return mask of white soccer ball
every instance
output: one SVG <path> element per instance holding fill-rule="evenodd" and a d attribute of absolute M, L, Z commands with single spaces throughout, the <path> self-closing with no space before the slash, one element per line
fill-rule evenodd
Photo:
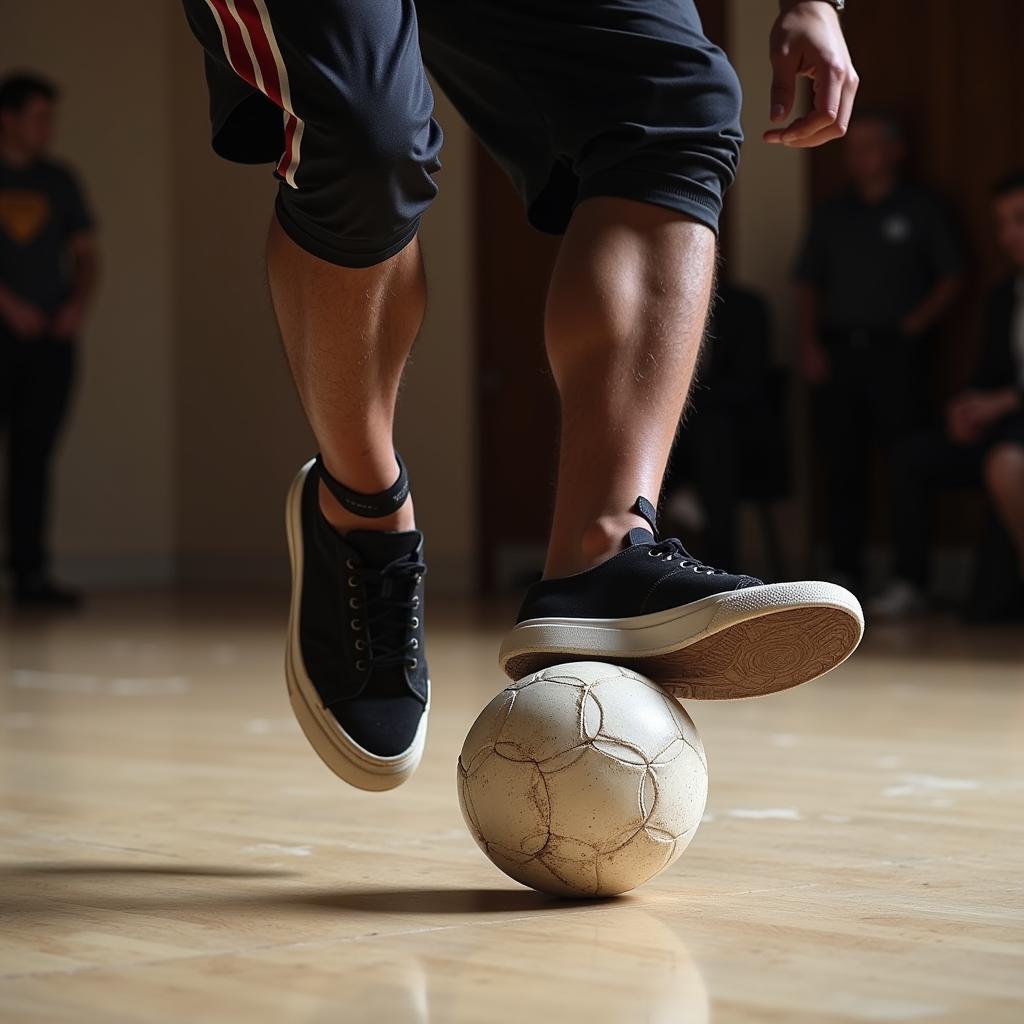
<path fill-rule="evenodd" d="M 459 800 L 466 823 L 481 849 L 505 874 L 535 889 L 564 896 L 605 896 L 625 892 L 645 882 L 677 859 L 695 834 L 707 800 L 708 778 L 705 753 L 693 722 L 680 705 L 653 682 L 626 668 L 595 662 L 577 662 L 546 668 L 508 686 L 489 703 L 468 732 L 458 763 Z"/>

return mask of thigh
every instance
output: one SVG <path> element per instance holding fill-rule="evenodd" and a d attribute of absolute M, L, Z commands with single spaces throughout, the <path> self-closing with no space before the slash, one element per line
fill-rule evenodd
<path fill-rule="evenodd" d="M 869 404 L 858 365 L 846 359 L 833 359 L 830 380 L 816 392 L 814 403 L 819 433 L 819 445 L 825 457 L 832 463 L 841 452 L 843 458 L 851 458 L 855 452 L 867 452 L 872 442 Z"/>
<path fill-rule="evenodd" d="M 985 449 L 990 448 L 998 444 L 1013 444 L 1024 448 L 1024 412 L 1019 412 L 1010 415 L 999 421 L 993 427 L 985 441 Z"/>
<path fill-rule="evenodd" d="M 968 487 L 980 483 L 983 454 L 983 446 L 955 444 L 940 428 L 914 434 L 894 446 L 892 457 L 893 472 L 899 479 L 916 481 L 930 486 L 943 487 Z"/>
<path fill-rule="evenodd" d="M 53 446 L 68 408 L 75 374 L 77 352 L 75 344 L 64 340 L 45 337 L 21 344 L 16 357 L 15 384 L 10 416 L 10 433 L 11 455 L 20 460 L 34 460 L 44 455 Z"/>
<path fill-rule="evenodd" d="M 473 18 L 467 18 L 465 0 L 420 0 L 426 62 L 489 148 L 495 150 L 524 193 L 531 222 L 542 230 L 561 233 L 577 203 L 593 195 L 621 196 L 673 208 L 716 229 L 723 193 L 733 179 L 741 141 L 738 82 L 724 55 L 705 38 L 693 0 L 491 0 L 473 4 Z M 514 138 L 506 135 L 510 119 Z"/>
<path fill-rule="evenodd" d="M 189 23 L 205 49 L 214 147 L 221 156 L 240 162 L 276 162 L 275 174 L 280 183 L 278 213 L 285 231 L 303 248 L 328 261 L 349 266 L 367 266 L 385 259 L 409 242 L 422 213 L 437 191 L 431 175 L 440 168 L 441 131 L 432 116 L 433 98 L 420 55 L 416 9 L 411 0 L 184 0 Z"/>
<path fill-rule="evenodd" d="M 877 338 L 870 348 L 870 386 L 872 418 L 883 442 L 890 442 L 921 429 L 925 423 L 931 377 L 931 353 L 918 341 L 893 332 Z"/>

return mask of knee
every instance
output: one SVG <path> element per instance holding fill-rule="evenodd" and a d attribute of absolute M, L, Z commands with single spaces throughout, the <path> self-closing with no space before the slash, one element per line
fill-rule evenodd
<path fill-rule="evenodd" d="M 441 130 L 428 112 L 422 118 L 405 103 L 382 101 L 322 111 L 316 122 L 304 126 L 303 150 L 293 189 L 282 183 L 277 207 L 282 226 L 300 246 L 333 263 L 355 267 L 372 265 L 390 257 L 407 243 L 438 189 L 432 176 L 440 167 Z"/>
<path fill-rule="evenodd" d="M 985 458 L 984 469 L 984 476 L 987 490 L 994 498 L 999 499 L 1010 493 L 1018 492 L 1024 485 L 1024 447 L 1013 443 L 1001 443 L 992 448 Z"/>
<path fill-rule="evenodd" d="M 344 154 L 347 170 L 353 182 L 363 190 L 372 190 L 376 187 L 388 187 L 396 182 L 422 190 L 432 196 L 435 190 L 429 177 L 441 167 L 437 156 L 442 142 L 440 128 L 429 116 L 421 118 L 403 102 L 396 103 L 385 100 L 382 104 L 368 104 L 356 110 L 346 110 L 346 116 L 336 128 L 336 145 L 339 152 Z"/>

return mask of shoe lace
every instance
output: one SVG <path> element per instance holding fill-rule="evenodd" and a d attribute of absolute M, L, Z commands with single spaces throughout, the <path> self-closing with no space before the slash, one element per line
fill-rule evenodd
<path fill-rule="evenodd" d="M 364 634 L 354 643 L 361 656 L 355 665 L 359 671 L 384 667 L 406 666 L 414 670 L 418 665 L 419 641 L 413 634 L 420 624 L 418 616 L 414 614 L 420 603 L 420 595 L 412 593 L 426 572 L 426 564 L 404 556 L 380 568 L 360 566 L 350 560 L 346 564 L 351 574 L 348 578 L 349 586 L 354 587 L 362 580 L 365 600 L 355 597 L 348 597 L 349 608 L 362 613 L 350 620 L 351 628 Z"/>
<path fill-rule="evenodd" d="M 678 538 L 667 538 L 651 546 L 647 552 L 650 557 L 656 557 L 668 562 L 673 562 L 678 559 L 678 563 L 681 568 L 688 568 L 700 574 L 725 574 L 725 570 L 721 570 L 707 565 L 691 555 Z"/>

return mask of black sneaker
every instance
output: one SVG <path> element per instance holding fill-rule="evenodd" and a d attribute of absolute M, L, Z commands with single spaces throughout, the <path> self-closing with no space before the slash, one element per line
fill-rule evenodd
<path fill-rule="evenodd" d="M 397 787 L 411 775 L 422 757 L 426 733 L 430 687 L 424 649 L 422 534 L 416 530 L 401 532 L 354 530 L 341 537 L 325 520 L 319 508 L 317 460 L 301 468 L 287 498 L 286 521 L 293 577 L 286 669 L 291 704 L 304 733 L 322 760 L 340 777 L 363 790 L 382 790 Z"/>
<path fill-rule="evenodd" d="M 641 497 L 632 509 L 650 523 L 650 531 L 633 527 L 624 538 L 622 550 L 600 565 L 572 576 L 538 581 L 527 592 L 515 626 L 502 643 L 499 658 L 502 669 L 514 679 L 561 662 L 586 659 L 613 662 L 644 674 L 681 698 L 736 698 L 772 693 L 814 679 L 840 664 L 854 651 L 863 633 L 863 613 L 855 595 L 826 581 L 767 584 L 751 576 L 733 575 L 704 565 L 687 552 L 678 538 L 656 541 L 654 507 Z"/>

